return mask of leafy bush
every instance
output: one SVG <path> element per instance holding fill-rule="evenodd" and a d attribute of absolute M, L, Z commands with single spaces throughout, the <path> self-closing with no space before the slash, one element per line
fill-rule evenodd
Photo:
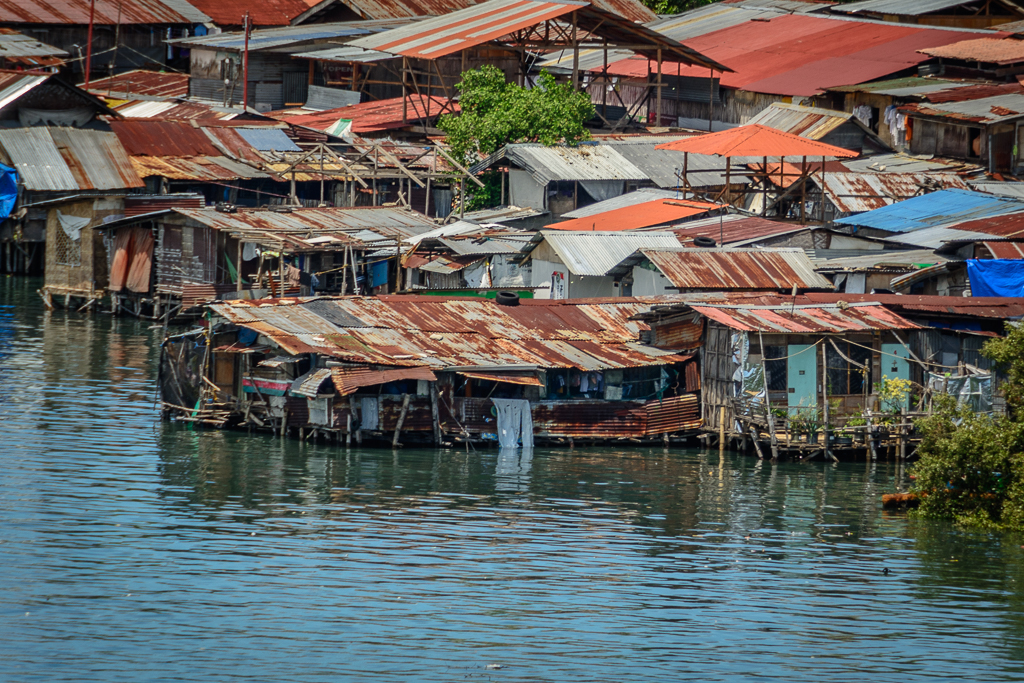
<path fill-rule="evenodd" d="M 1003 386 L 1009 411 L 1006 416 L 975 415 L 968 407 L 958 405 L 954 396 L 938 395 L 933 401 L 934 414 L 917 421 L 916 426 L 923 439 L 917 451 L 921 460 L 912 468 L 917 480 L 913 491 L 921 497 L 921 505 L 914 514 L 928 518 L 946 518 L 967 526 L 1024 530 L 1024 423 L 1021 419 L 1024 396 L 1024 330 L 1012 327 L 1007 338 L 988 341 L 983 351 L 1009 377 Z"/>

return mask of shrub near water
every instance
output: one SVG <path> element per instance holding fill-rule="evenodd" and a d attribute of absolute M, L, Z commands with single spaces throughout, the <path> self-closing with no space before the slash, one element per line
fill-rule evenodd
<path fill-rule="evenodd" d="M 1024 330 L 1011 326 L 1008 337 L 987 342 L 983 351 L 1008 378 L 1002 387 L 1007 403 L 1007 416 L 977 415 L 948 395 L 936 396 L 934 403 L 934 414 L 917 421 L 916 425 L 922 439 L 918 452 L 920 459 L 913 469 L 916 479 L 914 492 L 921 496 L 921 505 L 914 514 L 922 517 L 951 519 L 960 525 L 1024 531 L 1024 400 Z"/>

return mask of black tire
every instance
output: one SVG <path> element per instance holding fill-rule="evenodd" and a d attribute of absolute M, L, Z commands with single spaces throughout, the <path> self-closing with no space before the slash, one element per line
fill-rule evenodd
<path fill-rule="evenodd" d="M 499 291 L 496 295 L 495 301 L 498 305 L 509 306 L 518 306 L 520 302 L 520 298 L 518 294 L 514 292 L 504 291 Z"/>
<path fill-rule="evenodd" d="M 704 236 L 696 236 L 693 241 L 695 247 L 702 248 L 714 248 L 717 246 L 717 242 L 712 238 Z"/>

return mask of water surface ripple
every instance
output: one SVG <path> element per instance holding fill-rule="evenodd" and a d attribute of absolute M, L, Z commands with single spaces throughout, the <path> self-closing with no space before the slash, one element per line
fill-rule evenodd
<path fill-rule="evenodd" d="M 0 290 L 0 681 L 435 681 L 468 680 L 503 681 L 847 681 L 1024 680 L 1021 539 L 960 531 L 883 514 L 878 499 L 901 476 L 894 464 L 763 463 L 748 457 L 633 448 L 517 453 L 411 450 L 399 452 L 343 449 L 243 434 L 196 431 L 160 422 L 154 407 L 155 331 L 138 321 L 42 312 L 34 291 L 40 282 L 6 277 Z"/>

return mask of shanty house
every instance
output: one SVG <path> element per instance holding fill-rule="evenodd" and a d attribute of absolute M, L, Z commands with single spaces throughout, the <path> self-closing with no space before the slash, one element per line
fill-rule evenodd
<path fill-rule="evenodd" d="M 181 407 L 200 405 L 198 419 L 213 424 L 303 433 L 309 429 L 334 440 L 418 443 L 488 442 L 505 447 L 541 443 L 667 442 L 670 435 L 685 436 L 698 428 L 695 366 L 689 356 L 661 351 L 639 340 L 647 326 L 629 319 L 650 307 L 650 302 L 633 299 L 594 301 L 520 301 L 512 306 L 481 299 L 390 296 L 386 297 L 315 297 L 262 302 L 236 301 L 212 304 L 210 335 L 171 337 L 163 347 L 161 382 L 166 411 L 187 418 Z M 187 372 L 203 354 L 210 354 L 209 373 L 189 379 Z M 223 409 L 206 410 L 203 399 L 212 397 Z"/>
<path fill-rule="evenodd" d="M 433 222 L 414 212 L 395 208 L 304 208 L 240 209 L 232 207 L 185 208 L 177 206 L 134 216 L 99 226 L 109 232 L 112 244 L 111 293 L 122 310 L 135 314 L 152 308 L 154 315 L 188 310 L 203 302 L 230 297 L 253 299 L 319 291 L 341 293 L 382 293 L 401 286 L 397 263 L 401 240 L 434 227 Z"/>
<path fill-rule="evenodd" d="M 671 248 L 680 246 L 672 232 L 579 232 L 555 230 L 542 230 L 534 235 L 531 241 L 523 249 L 522 271 L 530 286 L 537 288 L 535 295 L 539 298 L 564 299 L 570 298 L 631 296 L 633 283 L 627 278 L 616 277 L 611 274 L 625 258 L 644 248 Z"/>
<path fill-rule="evenodd" d="M 832 290 L 832 283 L 814 271 L 814 267 L 802 249 L 793 248 L 751 249 L 730 248 L 726 249 L 675 247 L 671 248 L 642 248 L 619 263 L 610 273 L 625 282 L 631 282 L 633 296 L 647 296 L 677 293 L 720 291 L 768 291 L 773 292 L 819 290 Z"/>

